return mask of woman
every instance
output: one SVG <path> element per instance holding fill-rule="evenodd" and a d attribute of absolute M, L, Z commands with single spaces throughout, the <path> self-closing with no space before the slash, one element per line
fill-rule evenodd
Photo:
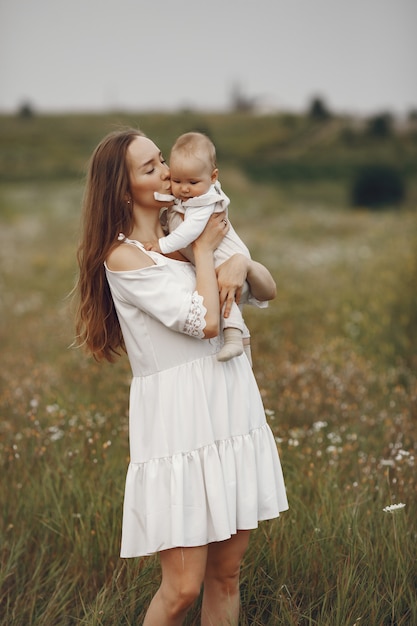
<path fill-rule="evenodd" d="M 244 354 L 224 363 L 218 361 L 220 310 L 224 301 L 229 311 L 246 278 L 254 297 L 264 301 L 275 297 L 275 283 L 264 266 L 237 254 L 219 268 L 217 277 L 212 254 L 229 228 L 224 214 L 215 214 L 193 246 L 195 268 L 178 253 L 165 256 L 145 249 L 142 243 L 158 239 L 164 235 L 159 218 L 161 204 L 153 195 L 170 193 L 170 172 L 158 147 L 138 130 L 127 130 L 110 134 L 97 147 L 91 159 L 84 202 L 82 239 L 78 254 L 79 265 L 77 331 L 79 339 L 97 359 L 113 360 L 123 347 L 127 351 L 133 374 L 130 397 L 130 459 L 125 492 L 121 557 L 133 557 L 159 552 L 163 580 L 148 609 L 144 625 L 180 625 L 204 583 L 202 625 L 238 624 L 239 608 L 239 570 L 249 539 L 249 532 L 261 520 L 277 517 L 288 505 L 274 438 L 266 423 L 261 398 L 248 360 Z"/>

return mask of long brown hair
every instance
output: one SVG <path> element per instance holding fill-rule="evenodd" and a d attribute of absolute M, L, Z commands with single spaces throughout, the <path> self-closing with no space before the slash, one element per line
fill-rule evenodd
<path fill-rule="evenodd" d="M 130 195 L 129 174 L 126 162 L 126 152 L 133 139 L 137 136 L 143 136 L 142 132 L 130 128 L 111 133 L 102 140 L 95 150 L 90 160 L 83 203 L 81 239 L 77 254 L 79 269 L 79 275 L 76 287 L 77 305 L 75 326 L 76 330 L 76 344 L 87 348 L 97 360 L 105 359 L 112 362 L 124 347 L 123 338 L 107 280 L 105 275 L 104 262 L 110 251 L 117 243 L 119 233 L 129 234 L 133 227 L 133 215 L 131 207 L 127 201 Z"/>

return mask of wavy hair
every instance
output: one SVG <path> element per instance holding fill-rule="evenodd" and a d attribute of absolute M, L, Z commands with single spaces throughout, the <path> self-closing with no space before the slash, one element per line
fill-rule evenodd
<path fill-rule="evenodd" d="M 120 232 L 129 234 L 133 227 L 133 212 L 126 199 L 130 196 L 129 174 L 126 159 L 127 148 L 135 137 L 144 135 L 141 131 L 130 128 L 124 130 L 112 132 L 103 139 L 93 153 L 89 164 L 83 202 L 80 242 L 77 253 L 79 272 L 75 293 L 77 301 L 75 319 L 76 345 L 83 346 L 99 361 L 106 359 L 112 363 L 125 347 L 120 326 L 105 273 L 104 262 L 112 248 L 118 244 L 118 236 Z"/>

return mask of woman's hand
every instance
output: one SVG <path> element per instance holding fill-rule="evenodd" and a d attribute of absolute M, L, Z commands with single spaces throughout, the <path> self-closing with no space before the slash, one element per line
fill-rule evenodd
<path fill-rule="evenodd" d="M 247 280 L 249 284 L 252 296 L 261 301 L 273 300 L 276 296 L 276 285 L 272 276 L 265 266 L 240 254 L 235 254 L 216 269 L 219 287 L 220 297 L 220 306 L 225 305 L 224 317 L 228 317 L 230 312 L 231 307 L 234 301 L 239 304 L 240 299 L 244 282 Z"/>
<path fill-rule="evenodd" d="M 196 248 L 201 248 L 209 250 L 213 252 L 219 245 L 231 226 L 225 216 L 225 212 L 221 213 L 216 213 L 211 215 L 203 231 L 193 244 L 194 252 Z"/>
<path fill-rule="evenodd" d="M 225 304 L 224 317 L 228 318 L 233 302 L 239 303 L 244 283 L 247 277 L 250 260 L 245 256 L 241 254 L 235 254 L 219 266 L 216 270 L 220 296 L 220 305 L 221 309 Z"/>

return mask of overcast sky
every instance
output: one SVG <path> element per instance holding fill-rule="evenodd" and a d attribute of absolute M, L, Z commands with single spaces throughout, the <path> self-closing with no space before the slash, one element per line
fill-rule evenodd
<path fill-rule="evenodd" d="M 322 97 L 331 110 L 366 114 L 388 110 L 401 114 L 417 108 L 417 0 L 205 0 L 66 0 L 0 0 L 0 112 L 15 111 L 23 101 L 29 101 L 39 112 L 117 109 L 136 110 L 191 108 L 209 110 L 224 109 L 230 107 L 232 87 L 237 85 L 245 96 L 257 98 L 265 107 L 304 110 L 314 95 Z"/>

